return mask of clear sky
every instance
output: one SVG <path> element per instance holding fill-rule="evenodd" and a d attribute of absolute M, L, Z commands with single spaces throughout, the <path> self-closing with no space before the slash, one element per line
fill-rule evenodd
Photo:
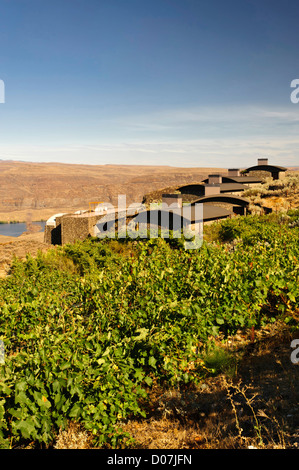
<path fill-rule="evenodd" d="M 291 81 L 299 77 L 299 0 L 0 0 L 0 79 L 5 83 L 5 102 L 0 104 L 0 159 L 100 164 L 145 164 L 183 166 L 245 167 L 255 164 L 257 157 L 269 157 L 269 162 L 289 166 L 299 166 L 299 105 L 291 102 Z"/>

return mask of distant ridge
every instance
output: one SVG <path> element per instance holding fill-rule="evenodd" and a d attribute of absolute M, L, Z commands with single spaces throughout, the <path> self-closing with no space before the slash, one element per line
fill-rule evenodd
<path fill-rule="evenodd" d="M 141 202 L 145 194 L 159 189 L 198 181 L 204 179 L 210 172 L 224 172 L 224 168 L 181 168 L 168 166 L 132 165 L 117 165 L 111 164 L 99 165 L 41 162 L 27 162 L 8 160 L 0 160 L 0 221 L 27 221 L 29 216 L 33 220 L 45 220 L 54 213 L 70 211 L 89 208 L 89 202 L 102 201 L 116 205 L 118 195 L 126 195 L 128 204 L 135 202 Z"/>

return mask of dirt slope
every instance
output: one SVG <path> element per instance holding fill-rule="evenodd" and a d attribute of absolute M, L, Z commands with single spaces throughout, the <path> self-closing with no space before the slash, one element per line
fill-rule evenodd
<path fill-rule="evenodd" d="M 149 192 L 166 187 L 174 186 L 204 179 L 210 172 L 226 171 L 219 168 L 178 168 L 166 166 L 95 165 L 48 163 L 36 163 L 5 161 L 0 161 L 0 221 L 26 221 L 29 217 L 33 220 L 45 220 L 55 212 L 65 212 L 76 209 L 88 209 L 89 202 L 100 201 L 117 204 L 117 195 L 126 195 L 128 204 L 135 202 L 141 202 L 144 195 Z"/>
<path fill-rule="evenodd" d="M 51 247 L 44 242 L 44 232 L 39 232 L 37 233 L 27 234 L 23 234 L 18 237 L 12 237 L 0 236 L 0 278 L 5 277 L 10 267 L 12 261 L 14 257 L 25 259 L 27 254 L 31 254 L 33 257 L 37 254 L 39 250 L 45 251 Z"/>

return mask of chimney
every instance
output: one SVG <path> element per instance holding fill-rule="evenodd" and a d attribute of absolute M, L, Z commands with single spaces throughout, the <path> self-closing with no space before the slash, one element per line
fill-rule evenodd
<path fill-rule="evenodd" d="M 259 167 L 261 165 L 268 165 L 268 158 L 258 158 L 258 163 Z"/>
<path fill-rule="evenodd" d="M 162 194 L 162 203 L 167 203 L 165 204 L 170 205 L 174 204 L 175 206 L 173 207 L 177 207 L 181 208 L 182 206 L 182 195 L 180 194 Z"/>
<path fill-rule="evenodd" d="M 207 184 L 204 186 L 205 190 L 205 196 L 220 194 L 220 184 Z"/>
<path fill-rule="evenodd" d="M 213 174 L 209 175 L 208 179 L 208 183 L 209 185 L 212 184 L 221 184 L 222 182 L 222 176 L 219 174 Z"/>
<path fill-rule="evenodd" d="M 228 176 L 240 176 L 240 169 L 228 169 Z"/>

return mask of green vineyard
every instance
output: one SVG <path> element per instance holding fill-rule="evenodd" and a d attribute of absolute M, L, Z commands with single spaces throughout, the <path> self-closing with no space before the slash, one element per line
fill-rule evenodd
<path fill-rule="evenodd" d="M 0 366 L 0 445 L 6 448 L 33 442 L 40 447 L 52 446 L 60 429 L 64 429 L 70 421 L 79 422 L 93 437 L 94 447 L 120 446 L 131 439 L 122 429 L 122 423 L 134 416 L 146 417 L 144 404 L 151 388 L 156 384 L 178 387 L 199 383 L 206 376 L 215 372 L 205 360 L 205 351 L 211 339 L 221 335 L 225 338 L 241 329 L 259 328 L 278 319 L 296 328 L 296 316 L 298 312 L 299 276 L 298 209 L 285 214 L 240 217 L 209 226 L 202 246 L 195 250 L 185 250 L 182 239 L 92 239 L 53 249 L 22 261 L 15 259 L 8 276 L 0 281 L 0 337 L 5 347 L 5 359 Z"/>

